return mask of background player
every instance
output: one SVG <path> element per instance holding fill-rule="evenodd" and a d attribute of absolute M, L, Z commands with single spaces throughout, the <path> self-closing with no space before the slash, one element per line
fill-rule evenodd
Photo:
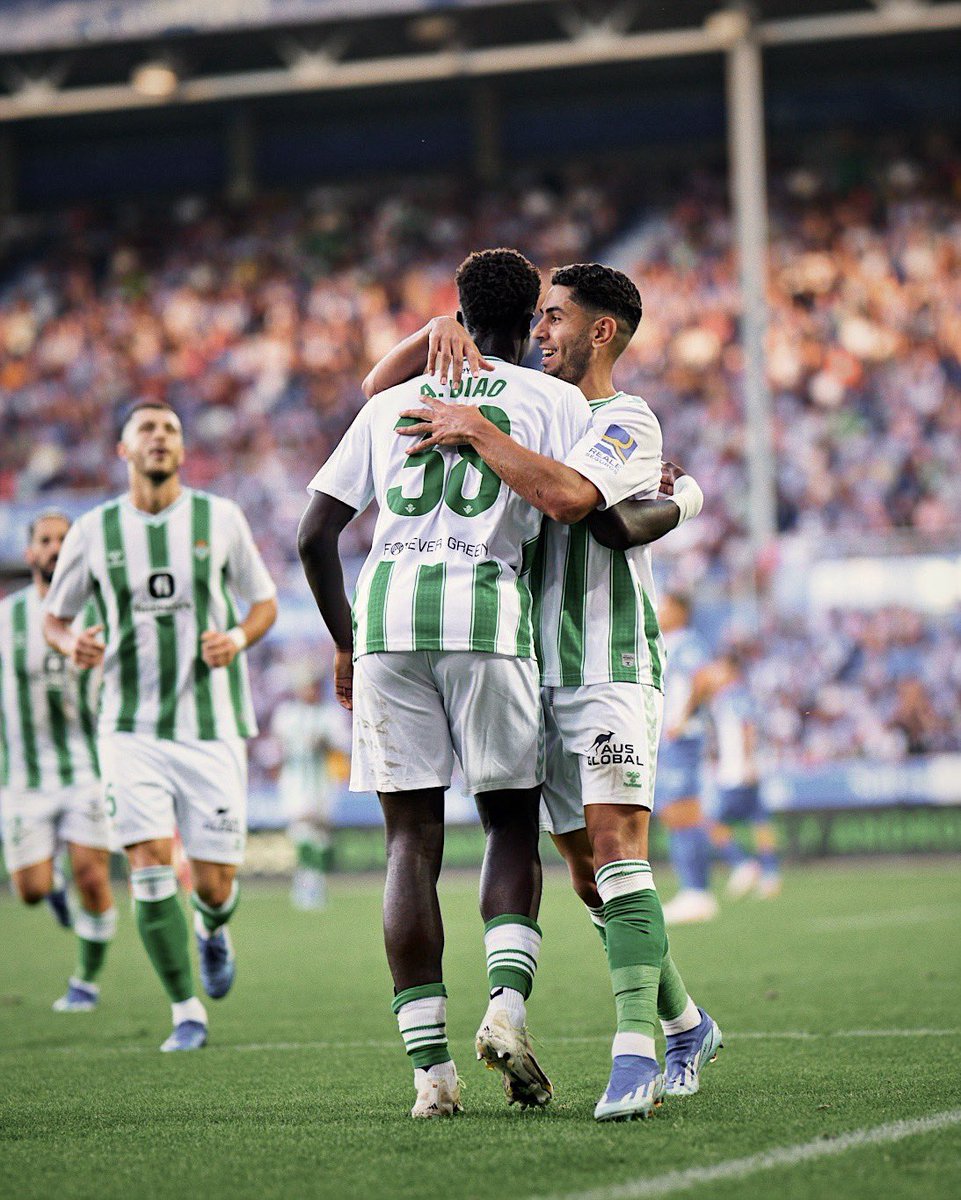
<path fill-rule="evenodd" d="M 333 790 L 330 768 L 331 753 L 349 755 L 351 738 L 349 724 L 341 707 L 325 697 L 323 680 L 309 670 L 298 678 L 294 696 L 281 702 L 275 710 L 270 730 L 280 743 L 283 759 L 278 782 L 279 797 L 288 821 L 288 835 L 295 847 L 297 862 L 290 898 L 295 907 L 307 910 L 324 908 L 327 900 L 327 876 L 331 863 L 331 817 Z"/>
<path fill-rule="evenodd" d="M 56 897 L 54 858 L 59 846 L 65 843 L 80 901 L 72 920 L 78 951 L 77 965 L 66 992 L 52 1007 L 59 1012 L 90 1011 L 100 998 L 97 980 L 117 925 L 109 879 L 109 826 L 101 793 L 94 727 L 99 679 L 91 668 L 48 647 L 43 637 L 41 611 L 70 522 L 66 514 L 49 510 L 33 520 L 25 559 L 31 568 L 32 584 L 0 601 L 0 782 L 2 786 L 3 842 L 5 860 L 20 898 L 29 905 L 53 898 L 60 923 L 71 924 L 64 893 Z M 81 636 L 95 640 L 100 630 L 88 609 L 83 618 L 88 627 Z"/>
<path fill-rule="evenodd" d="M 236 865 L 243 859 L 246 830 L 246 738 L 257 732 L 242 650 L 263 636 L 276 618 L 275 590 L 241 512 L 234 503 L 181 486 L 179 472 L 184 456 L 183 432 L 177 412 L 162 402 L 135 403 L 123 426 L 117 454 L 127 463 L 129 487 L 125 496 L 96 507 L 77 521 L 66 538 L 45 605 L 45 633 L 51 644 L 82 666 L 104 663 L 104 691 L 97 734 L 105 793 L 117 837 L 127 852 L 138 928 L 147 953 L 171 1000 L 174 1030 L 160 1049 L 168 1051 L 199 1049 L 207 1039 L 207 1013 L 194 992 L 185 919 L 177 898 L 177 882 L 171 860 L 175 819 L 192 869 L 195 924 L 204 988 L 213 999 L 224 996 L 232 984 L 236 965 L 226 926 L 237 905 Z M 73 629 L 72 620 L 93 595 L 100 608 L 106 643 Z M 251 606 L 243 622 L 236 619 L 235 596 Z"/>
<path fill-rule="evenodd" d="M 548 513 L 560 503 L 571 522 L 593 513 L 586 525 L 546 523 L 532 581 L 539 623 L 538 649 L 548 727 L 548 776 L 544 793 L 554 839 L 567 860 L 575 887 L 605 938 L 617 1010 L 611 1079 L 594 1112 L 599 1121 L 649 1115 L 666 1086 L 655 1056 L 654 1031 L 659 1012 L 668 1036 L 668 1086 L 676 1095 L 697 1091 L 699 1062 L 712 1057 L 721 1041 L 717 1025 L 692 1002 L 669 955 L 661 910 L 646 854 L 660 721 L 663 649 L 657 625 L 649 550 L 626 550 L 660 536 L 700 510 L 700 488 L 678 469 L 673 499 L 657 499 L 662 476 L 660 429 L 645 401 L 613 390 L 612 367 L 636 330 L 642 311 L 637 289 L 624 274 L 597 264 L 577 264 L 554 271 L 534 336 L 541 347 L 545 372 L 577 383 L 593 409 L 593 425 L 563 463 L 533 453 L 492 427 L 479 410 L 430 400 L 428 409 L 409 412 L 423 423 L 401 432 L 425 437 L 412 451 L 438 444 L 470 444 L 514 490 Z"/>
<path fill-rule="evenodd" d="M 659 608 L 659 622 L 671 671 L 665 693 L 665 729 L 659 749 L 656 795 L 658 817 L 668 830 L 671 859 L 681 888 L 664 907 L 665 924 L 694 923 L 713 919 L 718 912 L 717 902 L 709 887 L 712 847 L 701 803 L 702 777 L 706 747 L 706 713 L 696 712 L 681 723 L 679 718 L 686 710 L 696 672 L 709 661 L 709 650 L 690 622 L 690 602 L 683 596 L 674 592 L 664 597 Z"/>
<path fill-rule="evenodd" d="M 745 679 L 741 655 L 736 649 L 727 649 L 717 661 L 702 668 L 695 678 L 688 710 L 695 714 L 703 706 L 709 713 L 714 733 L 713 781 L 715 792 L 712 807 L 711 838 L 718 856 L 732 868 L 725 890 L 735 899 L 754 891 L 762 898 L 771 899 L 780 894 L 782 884 L 775 831 L 762 798 L 760 786 L 755 705 Z M 749 855 L 736 840 L 733 825 L 750 825 L 755 854 Z"/>
<path fill-rule="evenodd" d="M 552 1089 L 530 1050 L 524 1022 L 542 936 L 535 920 L 539 907 L 538 804 L 543 772 L 543 739 L 527 573 L 540 530 L 541 514 L 508 488 L 472 449 L 431 450 L 410 456 L 396 429 L 418 423 L 401 415 L 411 404 L 435 394 L 436 381 L 421 377 L 373 396 L 310 486 L 314 493 L 301 525 L 300 545 L 306 573 L 336 647 L 337 695 L 355 711 L 352 788 L 376 788 L 385 814 L 388 860 L 384 905 L 385 942 L 395 988 L 394 1010 L 415 1068 L 415 1117 L 449 1115 L 460 1107 L 456 1073 L 447 1045 L 445 992 L 442 980 L 443 930 L 435 885 L 442 861 L 444 799 L 455 753 L 488 835 L 480 888 L 491 999 L 476 1039 L 478 1056 L 504 1072 L 508 1097 L 529 1105 L 548 1102 Z M 460 387 L 503 429 L 540 451 L 562 456 L 575 444 L 589 419 L 589 408 L 578 390 L 516 365 L 526 352 L 541 280 L 535 268 L 516 251 L 503 249 L 471 254 L 456 275 L 463 320 L 496 370 Z M 337 552 L 339 531 L 376 496 L 380 508 L 371 551 L 358 579 L 353 628 Z"/>

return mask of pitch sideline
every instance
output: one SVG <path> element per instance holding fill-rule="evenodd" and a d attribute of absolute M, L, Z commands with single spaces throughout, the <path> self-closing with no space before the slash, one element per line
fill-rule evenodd
<path fill-rule="evenodd" d="M 712 1166 L 683 1169 L 607 1187 L 578 1192 L 558 1193 L 533 1200 L 646 1200 L 650 1197 L 660 1197 L 695 1188 L 701 1185 L 742 1179 L 757 1173 L 782 1167 L 789 1167 L 867 1147 L 892 1144 L 914 1136 L 935 1132 L 961 1124 L 961 1107 L 919 1118 L 902 1120 L 841 1134 L 828 1140 L 822 1138 L 719 1163 Z"/>

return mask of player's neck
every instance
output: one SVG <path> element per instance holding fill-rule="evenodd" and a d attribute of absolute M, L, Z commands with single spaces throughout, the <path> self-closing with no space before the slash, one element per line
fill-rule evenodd
<path fill-rule="evenodd" d="M 600 363 L 592 363 L 578 385 L 585 397 L 589 400 L 607 399 L 615 395 L 616 389 L 613 383 L 612 372 L 609 365 Z"/>
<path fill-rule="evenodd" d="M 143 476 L 131 474 L 128 494 L 131 504 L 138 510 L 152 514 L 159 513 L 175 502 L 183 491 L 178 475 L 173 475 L 157 484 Z"/>
<path fill-rule="evenodd" d="M 41 600 L 45 598 L 49 590 L 49 583 L 40 575 L 36 573 L 33 576 L 33 583 L 38 595 Z"/>

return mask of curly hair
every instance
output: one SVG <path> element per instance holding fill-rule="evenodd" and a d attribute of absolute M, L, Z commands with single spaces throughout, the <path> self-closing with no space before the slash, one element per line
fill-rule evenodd
<path fill-rule="evenodd" d="M 472 252 L 457 269 L 455 279 L 465 326 L 473 333 L 513 333 L 529 319 L 536 308 L 541 288 L 541 277 L 533 264 L 516 250 L 504 247 Z"/>
<path fill-rule="evenodd" d="M 570 288 L 573 301 L 582 307 L 603 315 L 613 316 L 623 327 L 628 336 L 632 336 L 641 320 L 642 306 L 640 295 L 636 286 L 622 271 L 596 263 L 579 263 L 555 268 L 550 275 L 552 284 Z"/>

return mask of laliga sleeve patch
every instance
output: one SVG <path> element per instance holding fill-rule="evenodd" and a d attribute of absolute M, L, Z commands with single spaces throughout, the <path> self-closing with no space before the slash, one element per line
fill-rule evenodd
<path fill-rule="evenodd" d="M 587 452 L 589 458 L 613 471 L 617 472 L 630 458 L 639 445 L 633 435 L 618 424 L 611 424 L 601 437 Z"/>

